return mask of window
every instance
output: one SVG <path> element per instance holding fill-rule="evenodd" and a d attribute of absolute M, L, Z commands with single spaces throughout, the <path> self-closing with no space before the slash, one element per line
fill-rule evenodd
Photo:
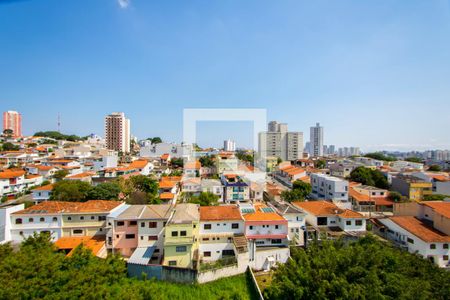
<path fill-rule="evenodd" d="M 160 251 L 160 249 L 156 248 L 154 251 L 154 253 L 159 253 Z"/>
<path fill-rule="evenodd" d="M 157 222 L 149 222 L 149 228 L 157 228 Z"/>
<path fill-rule="evenodd" d="M 158 236 L 148 236 L 148 240 L 150 241 L 154 241 L 158 240 Z"/>
<path fill-rule="evenodd" d="M 73 232 L 73 234 L 83 234 L 83 230 L 81 229 L 74 229 Z"/>
<path fill-rule="evenodd" d="M 40 222 L 45 222 L 45 218 L 43 217 L 41 217 L 40 220 Z"/>
<path fill-rule="evenodd" d="M 73 219 L 69 216 L 67 219 L 68 219 L 69 221 Z"/>
<path fill-rule="evenodd" d="M 233 256 L 235 255 L 234 250 L 222 250 L 222 255 L 225 256 Z"/>
<path fill-rule="evenodd" d="M 275 225 L 275 229 L 279 229 L 279 225 Z"/>
<path fill-rule="evenodd" d="M 362 226 L 363 223 L 362 220 L 355 220 L 355 225 L 358 226 Z"/>
<path fill-rule="evenodd" d="M 172 260 L 173 261 L 169 261 L 169 266 L 176 266 L 177 264 L 177 262 Z"/>
<path fill-rule="evenodd" d="M 124 226 L 125 222 L 124 224 L 124 221 L 118 221 L 117 224 L 117 226 Z"/>
<path fill-rule="evenodd" d="M 407 242 L 413 244 L 414 244 L 414 240 L 410 238 L 407 238 Z"/>
<path fill-rule="evenodd" d="M 204 224 L 204 229 L 206 230 L 210 230 L 211 228 L 211 224 Z"/>
<path fill-rule="evenodd" d="M 187 234 L 187 232 L 185 231 L 180 231 L 180 236 L 186 236 Z"/>
<path fill-rule="evenodd" d="M 449 256 L 447 255 L 443 255 L 443 259 L 444 261 L 448 261 L 449 260 Z"/>
<path fill-rule="evenodd" d="M 347 222 L 346 220 L 346 225 L 348 225 L 348 226 L 352 225 L 352 223 L 349 219 Z"/>
<path fill-rule="evenodd" d="M 53 217 L 52 220 L 53 222 L 57 222 L 58 218 L 57 220 L 57 217 Z"/>
<path fill-rule="evenodd" d="M 34 222 L 34 219 L 32 218 L 30 218 L 29 217 L 28 222 Z"/>
<path fill-rule="evenodd" d="M 238 229 L 239 228 L 239 224 L 237 223 L 232 223 L 232 229 Z"/>
<path fill-rule="evenodd" d="M 447 244 L 443 244 L 443 249 L 448 249 L 449 247 L 449 245 Z"/>
<path fill-rule="evenodd" d="M 281 244 L 282 242 L 282 240 L 280 239 L 272 239 L 271 242 L 273 244 Z"/>
<path fill-rule="evenodd" d="M 187 250 L 187 246 L 177 246 L 176 248 L 176 252 L 186 252 Z"/>
<path fill-rule="evenodd" d="M 211 252 L 210 251 L 206 251 L 203 253 L 204 257 L 211 257 Z"/>
<path fill-rule="evenodd" d="M 436 249 L 436 245 L 434 244 L 430 244 L 430 249 Z"/>
<path fill-rule="evenodd" d="M 98 220 L 101 221 L 105 221 L 106 220 L 106 216 L 98 216 Z"/>
<path fill-rule="evenodd" d="M 94 220 L 95 218 L 95 216 L 91 216 L 91 220 Z"/>
<path fill-rule="evenodd" d="M 171 234 L 172 237 L 177 237 L 178 235 L 178 231 L 172 231 Z"/>
<path fill-rule="evenodd" d="M 252 230 L 253 230 L 253 226 L 249 226 L 249 229 Z"/>
<path fill-rule="evenodd" d="M 22 219 L 21 218 L 17 218 L 15 221 L 15 224 L 22 224 Z"/>
<path fill-rule="evenodd" d="M 141 227 L 145 227 L 145 222 L 141 222 Z"/>
<path fill-rule="evenodd" d="M 80 220 L 84 220 L 84 216 L 80 216 Z"/>
<path fill-rule="evenodd" d="M 121 237 L 117 234 L 116 237 L 117 238 Z"/>
<path fill-rule="evenodd" d="M 129 226 L 137 226 L 137 221 L 129 221 Z"/>
<path fill-rule="evenodd" d="M 140 239 L 143 240 L 144 238 L 144 236 L 140 236 Z"/>
<path fill-rule="evenodd" d="M 127 239 L 134 239 L 135 238 L 135 234 L 126 234 L 125 237 Z"/>

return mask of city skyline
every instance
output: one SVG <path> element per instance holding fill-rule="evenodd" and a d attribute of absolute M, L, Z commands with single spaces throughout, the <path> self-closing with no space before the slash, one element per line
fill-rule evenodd
<path fill-rule="evenodd" d="M 268 110 L 268 120 L 278 120 L 290 124 L 290 128 L 307 134 L 309 127 L 320 121 L 326 131 L 325 144 L 360 147 L 363 151 L 382 150 L 403 150 L 450 149 L 450 143 L 446 129 L 450 127 L 450 120 L 442 112 L 448 111 L 450 90 L 446 78 L 450 78 L 449 5 L 444 1 L 409 1 L 407 6 L 397 3 L 378 5 L 374 2 L 356 3 L 254 2 L 212 2 L 198 6 L 180 2 L 170 4 L 112 0 L 99 3 L 68 3 L 63 10 L 53 1 L 10 1 L 0 3 L 0 40 L 4 46 L 0 50 L 0 98 L 2 111 L 17 110 L 23 115 L 24 134 L 29 135 L 37 131 L 57 129 L 57 117 L 61 114 L 61 131 L 81 135 L 103 132 L 103 116 L 112 111 L 123 111 L 133 122 L 133 134 L 139 137 L 160 136 L 169 141 L 180 141 L 182 137 L 182 113 L 184 108 L 264 108 Z M 247 138 L 218 134 L 217 144 L 230 137 L 238 142 Z M 17 21 L 26 15 L 26 20 L 17 28 Z"/>

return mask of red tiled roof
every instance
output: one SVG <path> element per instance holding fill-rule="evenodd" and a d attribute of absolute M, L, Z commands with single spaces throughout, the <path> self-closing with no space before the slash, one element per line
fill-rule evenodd
<path fill-rule="evenodd" d="M 173 199 L 175 195 L 169 192 L 163 192 L 165 193 L 161 193 L 159 197 L 160 197 L 160 199 L 164 200 L 168 200 Z"/>
<path fill-rule="evenodd" d="M 88 249 L 90 249 L 94 255 L 97 255 L 101 249 L 105 246 L 105 236 L 83 236 L 81 237 L 62 237 L 55 242 L 55 246 L 59 249 L 68 250 L 72 250 L 66 255 L 70 257 L 73 253 L 73 250 L 81 244 Z"/>
<path fill-rule="evenodd" d="M 233 205 L 228 205 L 224 206 L 200 206 L 200 220 L 203 221 L 229 220 L 243 220 L 241 215 L 240 210 L 237 206 Z"/>
<path fill-rule="evenodd" d="M 24 176 L 26 172 L 22 170 L 20 171 L 4 170 L 6 171 L 0 172 L 0 179 L 10 179 L 19 177 Z"/>
<path fill-rule="evenodd" d="M 190 161 L 192 162 L 187 162 L 184 166 L 185 169 L 200 169 L 201 167 L 201 163 L 198 161 Z"/>
<path fill-rule="evenodd" d="M 427 225 L 418 219 L 412 216 L 396 216 L 388 218 L 398 225 L 412 234 L 416 236 L 422 240 L 426 242 L 450 242 L 450 236 L 447 235 Z"/>
<path fill-rule="evenodd" d="M 84 172 L 82 173 L 76 174 L 67 176 L 66 179 L 79 179 L 89 177 L 91 177 L 97 173 L 93 172 Z"/>
<path fill-rule="evenodd" d="M 282 216 L 275 212 L 264 212 L 260 209 L 265 208 L 267 208 L 267 206 L 262 204 L 260 205 L 255 204 L 254 206 L 255 208 L 255 212 L 251 213 L 244 214 L 243 216 L 246 222 L 247 221 L 287 221 Z"/>
<path fill-rule="evenodd" d="M 420 203 L 429 207 L 433 208 L 434 211 L 446 217 L 446 218 L 450 218 L 450 202 L 436 201 L 425 201 Z"/>
<path fill-rule="evenodd" d="M 34 189 L 32 190 L 35 191 L 49 191 L 53 190 L 53 184 L 49 184 L 47 185 L 41 186 Z"/>
<path fill-rule="evenodd" d="M 139 159 L 134 161 L 129 165 L 130 168 L 137 169 L 141 169 L 145 167 L 146 165 L 147 167 L 148 161 L 143 159 Z"/>
<path fill-rule="evenodd" d="M 17 212 L 12 214 L 44 214 L 67 213 L 95 213 L 108 212 L 116 207 L 122 203 L 122 202 L 110 200 L 90 200 L 86 202 L 75 202 L 53 201 L 46 201 Z"/>

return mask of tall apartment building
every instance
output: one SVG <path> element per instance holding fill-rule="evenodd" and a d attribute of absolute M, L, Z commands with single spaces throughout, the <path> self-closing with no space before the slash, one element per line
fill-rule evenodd
<path fill-rule="evenodd" d="M 268 131 L 259 133 L 259 152 L 266 157 L 274 156 L 279 157 L 284 160 L 296 160 L 302 158 L 303 154 L 303 132 L 288 132 L 288 125 L 284 123 L 279 123 L 275 121 L 271 121 L 268 125 Z"/>
<path fill-rule="evenodd" d="M 323 137 L 323 127 L 318 123 L 317 122 L 315 127 L 310 127 L 310 154 L 313 156 L 322 156 L 324 155 L 323 150 L 324 150 Z"/>
<path fill-rule="evenodd" d="M 120 112 L 115 112 L 105 117 L 105 133 L 106 147 L 111 150 L 120 151 L 126 153 L 130 152 L 130 120 L 126 118 L 124 113 Z"/>
<path fill-rule="evenodd" d="M 18 137 L 22 136 L 22 119 L 21 114 L 15 111 L 7 111 L 3 113 L 3 131 L 9 129 L 13 131 L 13 136 Z"/>
<path fill-rule="evenodd" d="M 236 145 L 235 141 L 229 139 L 224 141 L 224 151 L 231 152 L 237 151 L 236 150 Z"/>

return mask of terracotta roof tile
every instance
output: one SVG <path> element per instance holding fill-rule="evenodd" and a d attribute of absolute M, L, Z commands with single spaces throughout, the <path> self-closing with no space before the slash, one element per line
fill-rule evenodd
<path fill-rule="evenodd" d="M 418 219 L 412 216 L 396 216 L 388 218 L 398 225 L 417 237 L 426 242 L 450 242 L 450 236 L 447 235 L 427 225 Z"/>
<path fill-rule="evenodd" d="M 67 213 L 97 213 L 108 212 L 121 204 L 122 202 L 110 200 L 90 200 L 86 202 L 75 202 L 53 201 L 46 201 L 14 213 L 15 214 L 44 214 Z"/>
<path fill-rule="evenodd" d="M 446 218 L 450 218 L 450 202 L 436 201 L 425 201 L 420 203 L 429 207 L 433 208 L 434 211 L 446 217 Z"/>
<path fill-rule="evenodd" d="M 203 221 L 229 220 L 243 220 L 241 215 L 240 210 L 237 206 L 233 205 L 228 205 L 224 206 L 200 206 L 200 220 Z"/>

